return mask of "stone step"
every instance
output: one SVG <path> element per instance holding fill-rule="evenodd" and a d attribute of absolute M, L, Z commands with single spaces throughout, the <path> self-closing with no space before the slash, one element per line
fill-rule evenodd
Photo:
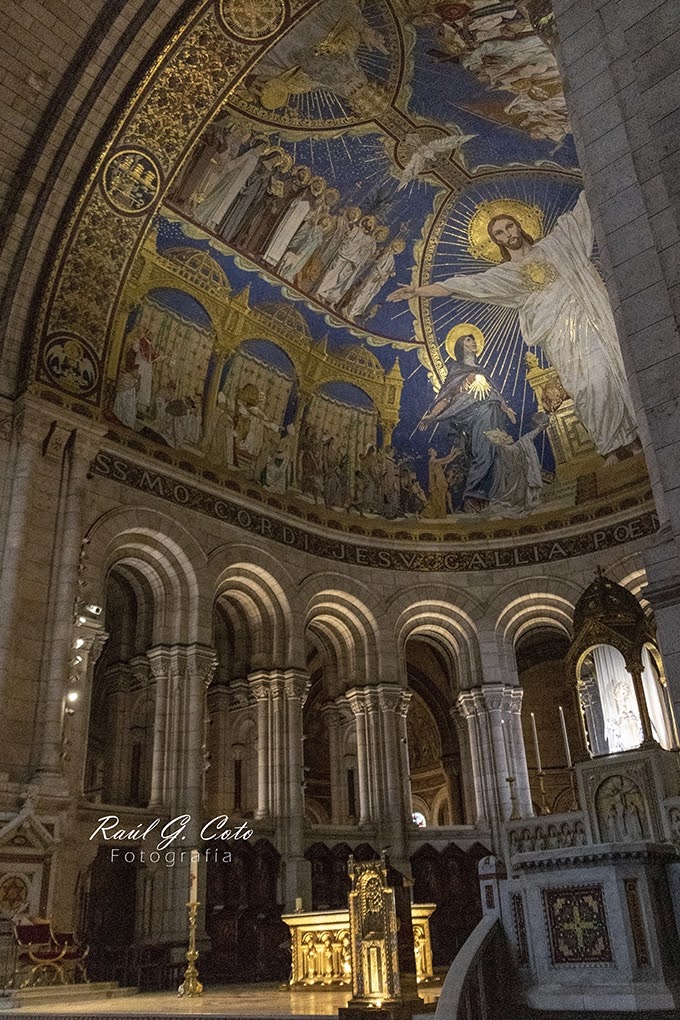
<path fill-rule="evenodd" d="M 67 985 L 45 986 L 13 990 L 10 994 L 14 1006 L 25 1008 L 48 1003 L 57 1006 L 62 1004 L 66 1007 L 69 1003 L 125 997 L 135 995 L 139 992 L 136 987 L 120 987 L 117 982 L 92 982 Z"/>

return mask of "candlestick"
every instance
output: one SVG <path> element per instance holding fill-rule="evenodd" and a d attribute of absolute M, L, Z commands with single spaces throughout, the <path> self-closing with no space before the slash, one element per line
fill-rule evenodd
<path fill-rule="evenodd" d="M 199 855 L 198 851 L 191 850 L 190 859 L 190 882 L 189 901 L 192 903 L 197 901 L 198 887 L 198 877 Z"/>
<path fill-rule="evenodd" d="M 191 900 L 187 905 L 189 916 L 189 941 L 186 955 L 187 965 L 184 975 L 184 979 L 178 989 L 178 996 L 194 997 L 202 995 L 203 986 L 198 977 L 198 972 L 196 966 L 196 961 L 199 955 L 196 945 L 196 932 L 197 914 L 199 903 Z"/>
<path fill-rule="evenodd" d="M 503 742 L 506 760 L 506 768 L 508 776 L 513 776 L 513 770 L 510 756 L 507 733 L 505 726 L 505 720 L 501 720 L 502 733 L 503 737 Z"/>
<path fill-rule="evenodd" d="M 531 722 L 535 751 L 536 763 L 538 772 L 542 773 L 542 765 L 535 717 L 534 712 L 531 712 Z"/>
<path fill-rule="evenodd" d="M 558 706 L 558 707 L 562 733 L 568 769 L 572 767 L 572 758 L 568 738 L 564 714 L 562 706 Z"/>

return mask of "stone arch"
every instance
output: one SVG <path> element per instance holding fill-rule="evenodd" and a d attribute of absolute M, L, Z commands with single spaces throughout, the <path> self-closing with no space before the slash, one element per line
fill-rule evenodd
<path fill-rule="evenodd" d="M 215 602 L 225 614 L 231 628 L 239 656 L 250 671 L 260 668 L 295 668 L 304 663 L 300 631 L 289 593 L 294 591 L 294 582 L 274 557 L 254 546 L 240 544 L 216 549 L 209 556 L 214 579 L 213 587 Z"/>
<path fill-rule="evenodd" d="M 479 614 L 479 604 L 466 593 L 453 591 L 443 586 L 429 586 L 421 585 L 401 593 L 389 603 L 390 616 L 394 621 L 392 632 L 395 638 L 400 669 L 405 669 L 405 650 L 407 642 L 416 636 L 435 644 L 447 659 L 452 679 L 461 688 L 479 685 L 481 676 L 476 618 Z"/>
<path fill-rule="evenodd" d="M 301 595 L 307 595 L 305 628 L 314 636 L 325 653 L 328 671 L 329 692 L 336 696 L 351 687 L 377 682 L 380 668 L 379 637 L 377 608 L 367 589 L 343 575 L 323 574 L 308 579 L 301 587 Z"/>
<path fill-rule="evenodd" d="M 202 610 L 205 597 L 205 554 L 194 538 L 177 522 L 162 512 L 148 509 L 118 509 L 105 514 L 90 527 L 85 538 L 86 551 L 83 557 L 83 577 L 82 598 L 89 603 L 104 606 L 106 599 L 106 578 L 113 567 L 140 591 L 145 588 L 152 594 L 154 608 L 153 613 L 152 639 L 154 644 L 169 644 L 201 642 L 209 643 L 209 635 L 205 630 L 205 614 Z"/>
<path fill-rule="evenodd" d="M 524 578 L 500 590 L 487 606 L 487 620 L 505 658 L 505 664 L 512 676 L 515 670 L 514 649 L 517 642 L 527 631 L 540 627 L 555 628 L 571 639 L 574 606 L 582 591 L 581 587 L 570 579 L 543 576 Z"/>

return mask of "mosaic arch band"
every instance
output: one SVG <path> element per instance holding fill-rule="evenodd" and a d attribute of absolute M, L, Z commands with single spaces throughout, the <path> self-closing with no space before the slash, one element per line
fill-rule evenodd
<path fill-rule="evenodd" d="M 591 259 L 594 239 L 592 225 L 584 191 L 573 209 L 561 215 L 547 237 L 534 239 L 516 215 L 500 213 L 490 219 L 486 229 L 493 244 L 491 258 L 499 264 L 477 274 L 462 274 L 425 286 L 403 286 L 390 295 L 389 300 L 406 300 L 418 297 L 453 297 L 517 309 L 523 338 L 528 346 L 540 345 L 574 402 L 575 411 L 600 454 L 611 461 L 638 451 L 637 426 L 611 309 L 605 287 Z"/>

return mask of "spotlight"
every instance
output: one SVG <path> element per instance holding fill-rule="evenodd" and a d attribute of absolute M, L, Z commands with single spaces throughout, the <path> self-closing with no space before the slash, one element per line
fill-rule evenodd
<path fill-rule="evenodd" d="M 68 692 L 66 697 L 68 702 L 72 704 L 78 701 L 79 697 L 79 692 L 72 690 Z"/>
<path fill-rule="evenodd" d="M 79 649 L 85 644 L 85 640 L 82 638 L 78 638 L 75 643 L 75 649 Z"/>
<path fill-rule="evenodd" d="M 102 611 L 102 607 L 95 604 L 89 604 L 84 608 L 90 613 L 95 616 L 101 615 Z"/>

